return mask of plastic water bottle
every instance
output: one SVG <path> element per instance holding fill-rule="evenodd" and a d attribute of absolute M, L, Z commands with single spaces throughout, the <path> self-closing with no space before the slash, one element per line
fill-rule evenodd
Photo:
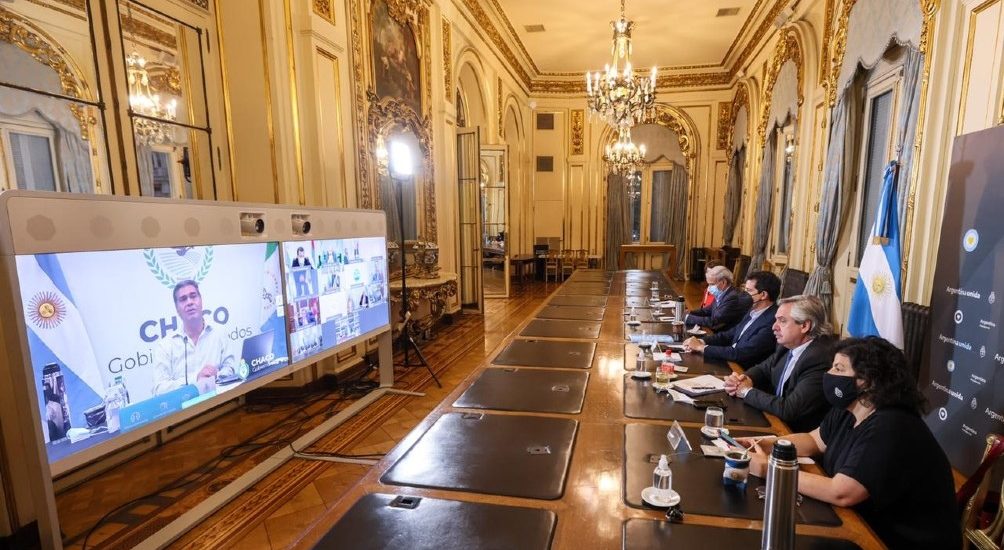
<path fill-rule="evenodd" d="M 105 395 L 105 406 L 106 426 L 109 433 L 113 433 L 119 431 L 121 425 L 119 412 L 128 404 L 128 393 L 126 389 L 121 376 L 116 376 L 115 380 L 107 389 Z"/>
<path fill-rule="evenodd" d="M 639 372 L 646 370 L 646 359 L 644 351 L 640 348 L 636 360 L 635 370 Z"/>
<path fill-rule="evenodd" d="M 672 492 L 672 473 L 669 467 L 667 456 L 664 454 L 660 456 L 659 462 L 653 473 L 653 486 L 658 492 L 658 496 L 664 500 L 668 500 Z"/>
<path fill-rule="evenodd" d="M 762 538 L 761 550 L 795 550 L 795 510 L 797 495 L 798 474 L 797 453 L 795 447 L 789 440 L 779 439 L 775 444 L 768 462 L 767 471 L 764 523 Z"/>

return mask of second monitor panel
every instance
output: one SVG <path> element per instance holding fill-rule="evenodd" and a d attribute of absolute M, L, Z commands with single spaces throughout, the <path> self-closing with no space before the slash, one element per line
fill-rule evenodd
<path fill-rule="evenodd" d="M 364 237 L 360 238 L 284 242 L 284 259 L 287 269 L 286 293 L 287 301 L 287 322 L 289 327 L 292 359 L 295 362 L 330 349 L 349 340 L 368 334 L 389 324 L 386 241 L 383 237 Z"/>

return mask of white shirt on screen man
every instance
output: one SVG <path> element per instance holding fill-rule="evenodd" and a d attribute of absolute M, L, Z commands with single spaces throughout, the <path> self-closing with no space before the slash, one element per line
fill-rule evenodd
<path fill-rule="evenodd" d="M 161 340 L 159 349 L 155 356 L 154 372 L 155 378 L 152 393 L 158 395 L 183 387 L 186 383 L 186 366 L 187 368 L 187 384 L 199 386 L 201 394 L 207 385 L 210 389 L 215 388 L 215 377 L 199 381 L 198 376 L 205 365 L 218 365 L 220 375 L 229 375 L 234 373 L 235 357 L 228 345 L 229 341 L 224 331 L 206 324 L 196 343 L 181 333 L 175 333 Z"/>

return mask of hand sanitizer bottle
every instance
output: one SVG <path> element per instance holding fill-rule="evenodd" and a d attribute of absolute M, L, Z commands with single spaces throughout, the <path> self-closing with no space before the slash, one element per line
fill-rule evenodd
<path fill-rule="evenodd" d="M 668 457 L 664 454 L 660 456 L 659 462 L 653 473 L 653 486 L 657 491 L 657 498 L 668 501 L 672 493 L 672 473 L 668 465 Z"/>

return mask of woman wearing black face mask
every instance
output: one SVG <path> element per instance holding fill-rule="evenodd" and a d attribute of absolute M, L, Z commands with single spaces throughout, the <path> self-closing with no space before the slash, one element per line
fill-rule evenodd
<path fill-rule="evenodd" d="M 784 436 L 794 443 L 800 456 L 820 456 L 825 475 L 800 472 L 798 482 L 798 492 L 834 505 L 855 508 L 889 548 L 932 549 L 956 549 L 962 546 L 950 463 L 921 417 L 925 403 L 901 351 L 882 338 L 847 339 L 836 345 L 832 368 L 823 376 L 824 396 L 834 407 L 812 433 Z M 752 454 L 750 473 L 765 477 L 766 460 L 775 439 L 771 437 L 757 443 Z M 743 438 L 751 446 L 755 439 Z"/>

